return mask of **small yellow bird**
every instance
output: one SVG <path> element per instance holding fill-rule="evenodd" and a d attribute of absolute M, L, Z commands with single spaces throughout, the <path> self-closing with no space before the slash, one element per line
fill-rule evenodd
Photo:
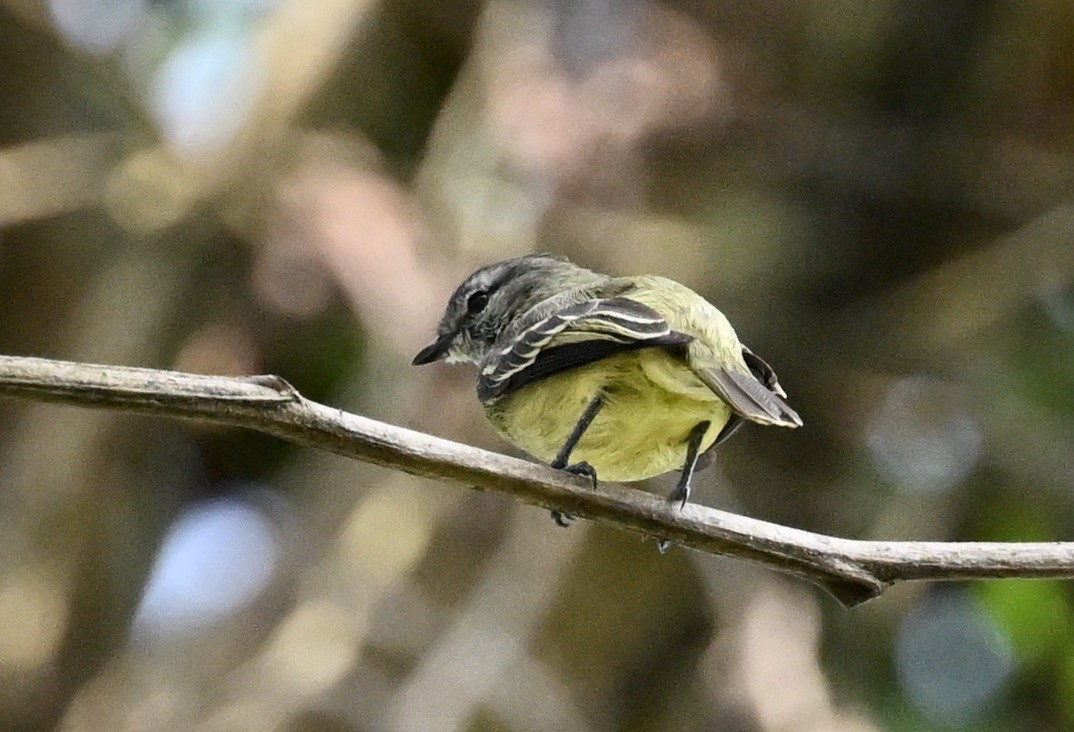
<path fill-rule="evenodd" d="M 802 419 L 783 401 L 786 396 L 770 366 L 743 345 L 725 316 L 701 296 L 677 282 L 659 276 L 609 277 L 549 255 L 529 255 L 492 264 L 475 271 L 453 293 L 438 327 L 437 338 L 415 356 L 414 366 L 440 360 L 473 362 L 479 369 L 477 393 L 494 428 L 511 443 L 555 468 L 610 481 L 638 481 L 679 468 L 683 472 L 669 500 L 685 506 L 699 458 L 729 437 L 746 421 L 791 428 L 802 426 Z M 556 522 L 566 526 L 566 515 L 553 511 Z"/>

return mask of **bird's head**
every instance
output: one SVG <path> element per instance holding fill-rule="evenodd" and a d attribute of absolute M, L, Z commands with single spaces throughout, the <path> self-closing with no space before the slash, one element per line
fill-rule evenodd
<path fill-rule="evenodd" d="M 590 273 L 565 259 L 547 255 L 528 255 L 485 266 L 470 275 L 452 294 L 438 326 L 436 338 L 415 356 L 412 365 L 422 365 L 441 360 L 452 362 L 467 361 L 478 364 L 489 351 L 499 335 L 510 326 L 514 318 L 539 303 L 574 285 L 579 273 Z"/>

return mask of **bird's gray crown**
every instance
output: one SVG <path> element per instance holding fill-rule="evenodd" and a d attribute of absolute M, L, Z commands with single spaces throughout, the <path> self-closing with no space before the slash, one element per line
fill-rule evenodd
<path fill-rule="evenodd" d="M 450 362 L 461 361 L 480 362 L 500 334 L 510 327 L 517 317 L 564 291 L 586 286 L 605 278 L 576 265 L 563 258 L 543 254 L 524 256 L 488 265 L 472 273 L 452 294 L 438 328 L 436 341 L 421 352 L 414 363 L 426 363 L 444 358 Z"/>

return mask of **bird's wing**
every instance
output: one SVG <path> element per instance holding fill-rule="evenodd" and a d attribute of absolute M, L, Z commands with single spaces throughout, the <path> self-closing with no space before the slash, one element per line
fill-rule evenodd
<path fill-rule="evenodd" d="M 717 363 L 713 360 L 694 356 L 690 358 L 691 366 L 696 375 L 714 392 L 730 405 L 734 413 L 748 420 L 762 424 L 794 428 L 802 426 L 803 422 L 799 416 L 781 397 L 783 393 L 771 368 L 761 359 L 743 346 L 743 357 L 752 373 L 744 373 L 733 367 Z"/>
<path fill-rule="evenodd" d="M 705 386 L 730 406 L 734 414 L 746 420 L 768 425 L 795 427 L 802 426 L 802 419 L 782 400 L 783 392 L 767 364 L 741 345 L 732 326 L 718 309 L 695 292 L 676 282 L 655 276 L 641 276 L 629 280 L 634 289 L 628 291 L 628 297 L 664 312 L 670 312 L 669 320 L 673 330 L 694 336 L 685 351 L 687 365 Z"/>
<path fill-rule="evenodd" d="M 567 370 L 580 367 L 622 352 L 652 347 L 684 346 L 692 340 L 691 336 L 675 331 L 661 315 L 650 307 L 624 297 L 591 299 L 566 307 L 528 326 L 493 349 L 483 365 L 479 378 L 478 395 L 483 402 L 493 401 L 536 381 Z"/>
<path fill-rule="evenodd" d="M 742 346 L 742 352 L 743 358 L 753 375 L 770 391 L 779 397 L 786 398 L 786 393 L 779 384 L 777 376 L 769 364 L 755 354 L 746 346 Z M 719 434 L 711 447 L 710 451 L 725 442 L 747 421 L 739 412 L 733 412 L 729 420 Z M 798 416 L 787 408 L 796 417 Z"/>

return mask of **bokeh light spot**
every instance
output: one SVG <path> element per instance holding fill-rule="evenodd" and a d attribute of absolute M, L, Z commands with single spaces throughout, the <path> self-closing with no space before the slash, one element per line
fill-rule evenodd
<path fill-rule="evenodd" d="M 364 499 L 349 519 L 340 537 L 341 547 L 345 556 L 357 570 L 369 577 L 385 581 L 397 576 L 411 566 L 424 552 L 429 540 L 432 526 L 428 507 L 419 495 L 405 490 L 374 492 Z"/>
<path fill-rule="evenodd" d="M 0 669 L 7 671 L 30 672 L 48 662 L 56 651 L 67 627 L 68 611 L 66 596 L 62 588 L 48 578 L 48 574 L 23 570 L 0 585 Z"/>
<path fill-rule="evenodd" d="M 134 621 L 135 636 L 168 636 L 186 633 L 230 616 L 249 604 L 274 576 L 279 551 L 277 534 L 271 521 L 259 508 L 243 500 L 230 498 L 199 504 L 182 514 L 172 527 L 159 553 L 156 564 Z"/>
<path fill-rule="evenodd" d="M 145 13 L 145 0 L 49 0 L 49 9 L 58 30 L 68 41 L 92 52 L 104 52 L 116 48 L 126 37 Z"/>
<path fill-rule="evenodd" d="M 322 692 L 340 680 L 355 663 L 359 641 L 367 621 L 363 615 L 351 612 L 345 613 L 335 604 L 323 601 L 307 602 L 296 609 L 280 626 L 267 646 L 264 657 L 266 668 L 289 693 L 303 697 Z"/>
<path fill-rule="evenodd" d="M 899 380 L 890 387 L 880 407 L 870 420 L 866 440 L 878 470 L 899 487 L 912 490 L 938 492 L 949 490 L 960 483 L 976 465 L 982 450 L 983 437 L 976 421 L 961 405 L 957 397 L 957 390 L 937 379 L 918 375 Z"/>
<path fill-rule="evenodd" d="M 968 723 L 982 715 L 1003 689 L 1015 666 L 1011 645 L 991 618 L 964 593 L 944 593 L 928 599 L 903 619 L 896 638 L 895 657 L 897 675 L 904 692 L 918 710 L 934 722 L 954 726 Z"/>
<path fill-rule="evenodd" d="M 161 66 L 152 85 L 149 103 L 165 137 L 178 152 L 192 156 L 197 156 L 217 151 L 231 141 L 242 128 L 254 105 L 260 86 L 260 71 L 248 38 L 243 35 L 221 34 L 191 38 L 183 43 Z"/>

